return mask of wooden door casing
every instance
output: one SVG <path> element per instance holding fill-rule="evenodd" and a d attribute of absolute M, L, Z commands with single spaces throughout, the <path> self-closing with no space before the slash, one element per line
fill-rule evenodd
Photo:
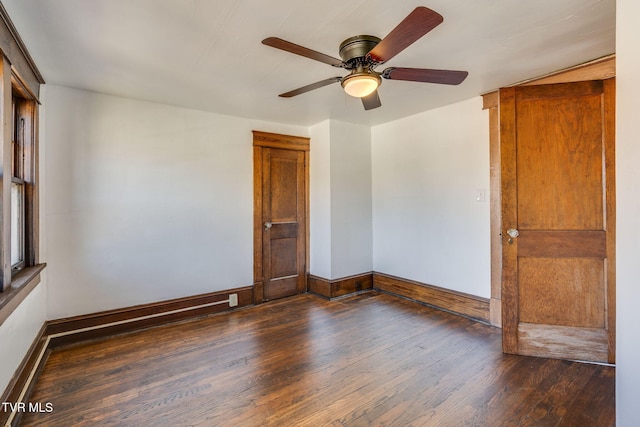
<path fill-rule="evenodd" d="M 502 290 L 503 350 L 508 353 L 607 362 L 615 362 L 615 218 L 614 133 L 615 79 L 609 80 L 506 88 L 500 90 L 500 131 L 502 214 Z M 519 236 L 513 239 L 507 235 L 508 228 L 518 229 Z"/>
<path fill-rule="evenodd" d="M 285 297 L 305 292 L 308 260 L 308 167 L 309 139 L 305 138 L 254 131 L 254 302 L 258 304 L 264 301 Z"/>

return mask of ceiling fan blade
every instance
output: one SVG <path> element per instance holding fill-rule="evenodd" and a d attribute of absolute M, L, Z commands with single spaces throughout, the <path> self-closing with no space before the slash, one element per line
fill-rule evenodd
<path fill-rule="evenodd" d="M 276 37 L 268 37 L 262 41 L 263 44 L 272 47 L 279 49 L 305 57 L 337 67 L 343 67 L 344 63 L 338 59 L 313 50 L 307 48 L 287 41 Z"/>
<path fill-rule="evenodd" d="M 365 110 L 369 110 L 377 108 L 381 106 L 382 105 L 377 90 L 376 90 L 369 95 L 361 98 Z"/>
<path fill-rule="evenodd" d="M 468 75 L 467 71 L 440 70 L 430 69 L 392 67 L 385 69 L 382 73 L 382 77 L 392 80 L 400 80 L 421 82 L 442 84 L 457 85 L 464 81 Z"/>
<path fill-rule="evenodd" d="M 327 79 L 314 83 L 307 85 L 285 93 L 280 94 L 279 97 L 289 98 L 295 96 L 317 89 L 328 85 L 334 83 L 341 81 L 343 79 L 340 77 L 333 77 L 328 79 Z"/>
<path fill-rule="evenodd" d="M 367 57 L 379 64 L 383 63 L 389 60 L 437 26 L 443 22 L 443 17 L 435 11 L 422 6 L 415 9 L 367 54 Z"/>

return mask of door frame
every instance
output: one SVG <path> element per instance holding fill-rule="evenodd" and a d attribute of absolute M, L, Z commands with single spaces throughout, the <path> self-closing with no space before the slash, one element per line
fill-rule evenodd
<path fill-rule="evenodd" d="M 308 275 L 310 238 L 309 227 L 309 168 L 310 138 L 273 133 L 253 130 L 253 195 L 254 225 L 253 230 L 254 252 L 254 277 L 253 284 L 254 304 L 261 304 L 264 300 L 264 276 L 262 252 L 263 244 L 262 202 L 263 194 L 262 179 L 263 175 L 262 158 L 264 148 L 272 148 L 304 152 L 304 178 L 305 182 L 304 195 L 304 208 L 305 212 L 304 219 L 305 234 L 304 239 L 305 260 L 304 267 L 304 291 L 307 291 L 307 279 Z"/>
<path fill-rule="evenodd" d="M 502 226 L 501 164 L 500 139 L 499 90 L 482 94 L 483 100 L 483 110 L 489 110 L 490 194 L 490 246 L 491 278 L 490 320 L 491 326 L 502 327 L 502 238 L 501 234 Z M 546 75 L 514 84 L 509 86 L 518 86 L 574 82 L 590 80 L 605 80 L 616 76 L 615 53 L 595 60 Z"/>

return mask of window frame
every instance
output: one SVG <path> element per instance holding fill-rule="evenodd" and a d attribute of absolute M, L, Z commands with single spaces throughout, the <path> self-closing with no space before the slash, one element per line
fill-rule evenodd
<path fill-rule="evenodd" d="M 0 1 L 0 326 L 5 321 L 37 285 L 40 281 L 40 272 L 47 266 L 39 261 L 39 226 L 38 125 L 38 115 L 40 88 L 45 82 L 4 7 Z M 17 177 L 23 181 L 24 212 L 23 216 L 24 228 L 24 262 L 18 270 L 11 267 L 11 191 L 14 180 L 13 167 L 12 124 L 16 119 L 12 104 L 14 97 L 18 97 L 17 115 L 25 118 L 25 125 L 21 136 L 24 140 L 21 157 L 25 158 L 22 177 Z"/>
<path fill-rule="evenodd" d="M 16 177 L 12 177 L 11 184 L 12 184 L 11 199 L 12 210 L 11 225 L 11 245 L 10 249 L 11 255 L 11 261 L 12 277 L 20 271 L 25 268 L 26 264 L 25 248 L 27 239 L 26 232 L 26 215 L 25 192 L 26 184 L 24 180 Z M 14 200 L 13 193 L 14 186 L 19 186 L 18 200 Z M 18 215 L 17 233 L 14 234 L 15 216 L 16 212 Z M 14 245 L 14 237 L 17 237 L 17 245 Z M 17 255 L 15 250 L 20 251 Z M 17 261 L 13 260 L 17 256 Z M 17 203 L 17 208 L 14 203 Z"/>
<path fill-rule="evenodd" d="M 21 97 L 17 92 L 14 84 L 12 82 L 12 133 L 11 168 L 12 172 L 11 183 L 11 197 L 10 199 L 12 207 L 11 212 L 11 244 L 10 248 L 11 254 L 11 263 L 12 277 L 25 268 L 29 263 L 26 257 L 27 236 L 26 233 L 29 228 L 26 223 L 27 209 L 27 202 L 26 191 L 27 183 L 25 179 L 26 163 L 32 160 L 27 158 L 26 154 L 33 151 L 28 149 L 32 141 L 27 140 L 28 135 L 25 129 L 33 119 L 32 117 L 24 117 L 24 103 L 35 102 Z M 17 211 L 19 215 L 18 232 L 18 248 L 14 247 L 14 224 L 15 219 L 14 215 Z M 18 206 L 14 206 L 13 189 L 16 185 L 20 187 L 19 195 L 17 202 Z M 14 263 L 14 256 L 18 255 L 18 261 Z M 17 249 L 20 253 L 16 254 L 14 249 Z"/>

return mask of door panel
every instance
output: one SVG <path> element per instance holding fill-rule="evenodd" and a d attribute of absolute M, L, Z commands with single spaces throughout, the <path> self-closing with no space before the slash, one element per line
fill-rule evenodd
<path fill-rule="evenodd" d="M 270 262 L 271 272 L 271 280 L 283 277 L 295 275 L 297 274 L 297 264 L 296 260 L 297 250 L 297 239 L 295 238 L 290 238 L 270 239 L 271 245 L 271 258 Z"/>
<path fill-rule="evenodd" d="M 586 328 L 563 326 L 544 325 L 528 323 L 520 323 L 517 330 L 519 337 L 519 354 L 565 359 L 590 361 L 595 360 L 606 361 L 608 357 L 608 330 L 597 328 Z"/>
<path fill-rule="evenodd" d="M 302 293 L 306 291 L 306 262 L 307 244 L 306 233 L 307 185 L 306 165 L 308 149 L 303 151 L 297 145 L 292 149 L 287 149 L 287 136 L 283 135 L 260 133 L 256 131 L 254 135 L 254 178 L 255 186 L 254 209 L 255 220 L 254 231 L 254 299 L 256 303 Z"/>
<path fill-rule="evenodd" d="M 517 157 L 518 223 L 523 229 L 570 230 L 598 230 L 603 228 L 603 160 L 601 99 L 602 91 L 600 93 L 574 94 L 571 98 L 537 99 L 516 99 Z M 581 119 L 589 116 L 589 120 Z"/>
<path fill-rule="evenodd" d="M 518 267 L 519 273 L 519 296 L 520 322 L 544 324 L 598 328 L 605 328 L 604 293 L 604 268 L 603 261 L 599 259 L 575 258 L 540 258 L 520 257 Z M 557 306 L 561 306 L 563 310 L 557 310 Z"/>
<path fill-rule="evenodd" d="M 287 151 L 271 152 L 264 155 L 263 159 L 268 162 L 264 170 L 270 171 L 267 177 L 267 187 L 265 190 L 265 196 L 271 195 L 270 215 L 273 222 L 296 221 L 298 217 L 297 190 L 297 181 L 298 155 L 303 153 L 293 152 L 291 156 L 286 155 Z"/>
<path fill-rule="evenodd" d="M 502 205 L 503 233 L 502 257 L 503 271 L 503 350 L 508 353 L 608 362 L 614 362 L 615 324 L 614 241 L 615 207 L 613 175 L 614 137 L 613 104 L 615 82 L 611 80 L 509 88 L 500 90 Z"/>

